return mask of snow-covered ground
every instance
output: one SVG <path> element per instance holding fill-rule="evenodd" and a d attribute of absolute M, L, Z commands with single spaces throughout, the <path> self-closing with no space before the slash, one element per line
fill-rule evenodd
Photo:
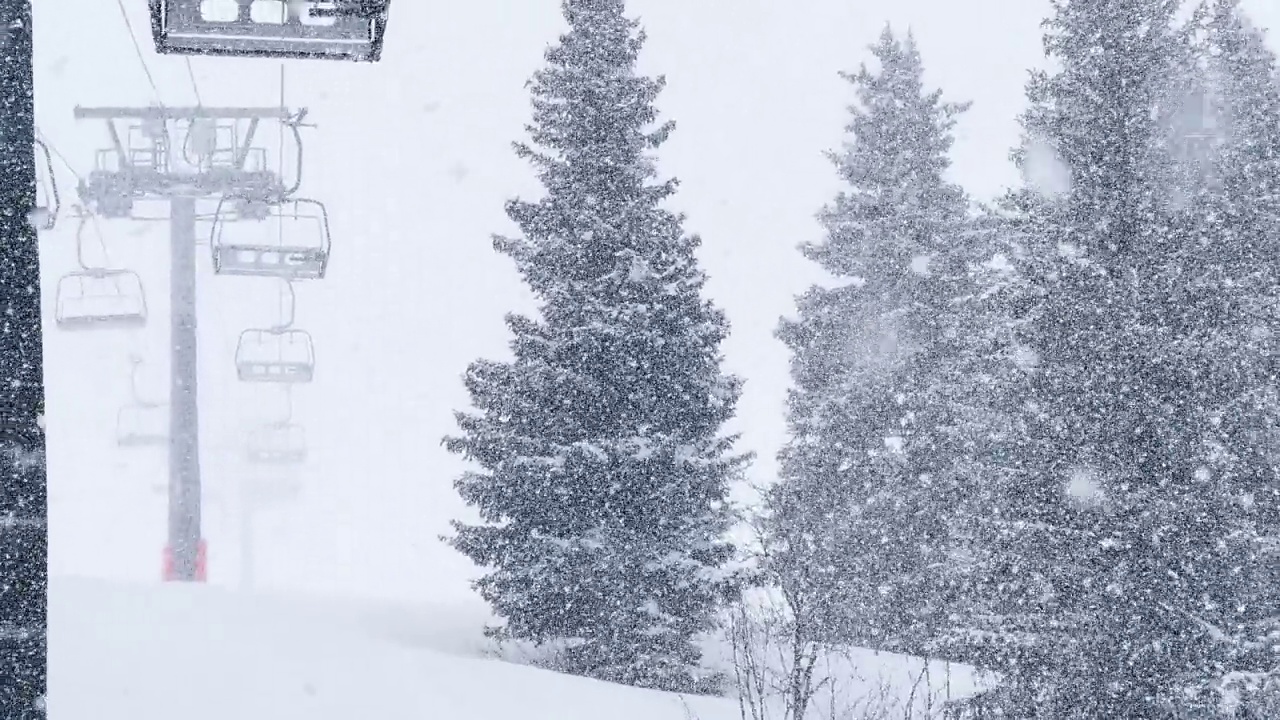
<path fill-rule="evenodd" d="M 478 720 L 684 720 L 684 705 L 677 697 L 569 677 L 482 657 L 474 642 L 483 619 L 425 605 L 411 612 L 382 607 L 342 608 L 296 598 L 252 597 L 210 587 L 125 585 L 108 581 L 64 578 L 53 581 L 51 596 L 50 716 L 62 720 L 225 720 L 239 718 L 316 720 L 462 718 Z M 726 701 L 690 698 L 688 704 L 702 720 L 729 720 L 733 707 Z"/>
<path fill-rule="evenodd" d="M 60 576 L 52 581 L 50 605 L 50 717 L 64 720 L 218 720 L 258 718 L 312 720 L 464 718 L 474 720 L 737 720 L 737 703 L 727 699 L 677 696 L 568 676 L 492 658 L 480 634 L 486 615 L 458 605 L 421 603 L 414 606 L 284 595 L 247 593 L 211 586 L 144 584 Z M 840 688 L 845 695 L 874 698 L 886 686 L 906 696 L 922 666 L 918 660 L 866 654 L 854 657 L 861 675 Z"/>

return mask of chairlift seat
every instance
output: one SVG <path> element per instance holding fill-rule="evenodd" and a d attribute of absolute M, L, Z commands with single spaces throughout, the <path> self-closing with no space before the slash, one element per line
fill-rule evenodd
<path fill-rule="evenodd" d="M 229 208 L 224 209 L 225 200 L 220 202 L 210 242 L 214 272 L 218 274 L 260 277 L 275 277 L 290 280 L 321 279 L 325 276 L 329 260 L 331 244 L 327 211 L 322 203 L 307 199 L 296 199 L 263 208 L 254 207 L 247 216 L 245 211 L 251 207 L 242 199 L 235 199 Z"/>
<path fill-rule="evenodd" d="M 154 40 L 157 52 L 169 54 L 341 60 L 375 62 L 380 59 L 387 21 L 390 0 L 149 0 Z"/>
<path fill-rule="evenodd" d="M 167 406 L 134 404 L 121 408 L 117 414 L 117 444 L 121 447 L 133 448 L 167 446 L 169 442 L 168 427 L 169 419 Z"/>
<path fill-rule="evenodd" d="M 315 363 L 313 342 L 309 333 L 296 329 L 259 329 L 243 331 L 237 345 L 235 360 L 239 379 L 246 382 L 301 383 L 311 382 L 314 377 Z"/>
<path fill-rule="evenodd" d="M 273 423 L 256 429 L 250 433 L 248 447 L 248 457 L 251 462 L 259 464 L 285 464 L 292 465 L 304 463 L 307 458 L 307 446 L 305 430 L 302 426 L 292 423 Z"/>
<path fill-rule="evenodd" d="M 148 316 L 144 292 L 140 277 L 135 272 L 124 270 L 91 270 L 70 273 L 59 280 L 56 293 L 55 320 L 59 329 L 73 331 L 99 329 L 136 329 L 146 325 Z"/>
<path fill-rule="evenodd" d="M 312 247 L 226 244 L 214 247 L 214 269 L 217 274 L 262 277 L 276 277 L 286 279 L 323 279 L 326 270 L 328 255 L 327 251 Z"/>

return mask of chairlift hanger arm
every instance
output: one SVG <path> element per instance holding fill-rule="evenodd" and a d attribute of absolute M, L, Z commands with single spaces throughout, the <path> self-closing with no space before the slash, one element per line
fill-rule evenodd
<path fill-rule="evenodd" d="M 294 195 L 300 188 L 302 181 L 302 177 L 304 157 L 303 153 L 304 149 L 303 142 L 300 130 L 301 124 L 287 123 L 295 140 L 295 145 L 297 150 L 296 155 L 295 174 L 293 184 L 284 190 L 282 199 L 288 198 Z M 302 115 L 306 112 L 304 108 Z M 283 153 L 283 148 L 279 151 Z"/>
<path fill-rule="evenodd" d="M 301 185 L 304 162 L 304 147 L 300 129 L 304 127 L 311 128 L 318 127 L 313 123 L 305 123 L 304 120 L 309 112 L 308 108 L 303 107 L 298 110 L 296 114 L 287 120 L 282 121 L 285 126 L 289 127 L 294 139 L 297 150 L 294 181 L 292 185 L 284 191 L 283 198 L 289 198 L 296 194 Z"/>
<path fill-rule="evenodd" d="M 130 382 L 131 398 L 138 407 L 149 408 L 161 407 L 160 403 L 144 400 L 141 395 L 138 384 L 138 374 L 143 362 L 142 358 L 135 355 L 130 357 L 131 368 L 130 373 Z"/>
<path fill-rule="evenodd" d="M 280 426 L 286 426 L 292 423 L 294 413 L 292 385 L 284 385 L 283 389 L 284 393 L 284 403 L 285 411 L 283 419 L 273 424 Z"/>
<path fill-rule="evenodd" d="M 297 302 L 296 291 L 290 278 L 282 278 L 284 285 L 281 295 L 281 301 L 287 301 L 288 313 L 282 313 L 282 319 L 280 324 L 273 326 L 271 330 L 278 331 L 284 331 L 290 329 L 293 325 L 296 319 L 296 308 Z"/>
<path fill-rule="evenodd" d="M 49 217 L 42 225 L 42 229 L 51 230 L 55 226 L 61 207 L 60 193 L 50 149 L 44 141 L 36 139 L 35 144 L 43 152 L 49 184 L 49 189 L 52 196 L 52 206 L 49 210 Z"/>
<path fill-rule="evenodd" d="M 80 222 L 77 228 L 76 235 L 76 257 L 81 270 L 88 271 L 92 269 L 84 259 L 84 232 L 87 225 L 89 224 L 91 216 L 87 214 L 80 214 Z"/>

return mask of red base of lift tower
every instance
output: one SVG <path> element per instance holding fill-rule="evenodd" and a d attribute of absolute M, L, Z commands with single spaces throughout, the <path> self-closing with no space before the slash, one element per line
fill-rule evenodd
<path fill-rule="evenodd" d="M 201 539 L 197 546 L 196 555 L 195 582 L 207 582 L 207 545 L 205 540 Z M 174 564 L 172 546 L 166 545 L 163 555 L 163 579 L 167 582 L 177 581 Z"/>

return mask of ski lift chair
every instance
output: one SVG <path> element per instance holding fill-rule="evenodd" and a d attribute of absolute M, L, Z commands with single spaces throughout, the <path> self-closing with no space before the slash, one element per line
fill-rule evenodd
<path fill-rule="evenodd" d="M 157 52 L 170 54 L 338 60 L 377 62 L 380 58 L 387 22 L 390 0 L 149 0 L 154 40 Z"/>
<path fill-rule="evenodd" d="M 163 405 L 132 404 L 121 408 L 117 414 L 117 446 L 130 448 L 167 446 L 169 441 L 168 430 L 168 407 Z"/>
<path fill-rule="evenodd" d="M 233 211 L 224 210 L 225 199 L 219 202 L 214 224 L 211 243 L 214 272 L 218 274 L 260 277 L 275 277 L 289 280 L 322 279 L 326 273 L 331 246 L 327 210 L 319 201 L 299 199 L 271 207 L 261 223 L 236 222 L 245 208 L 243 202 L 231 199 Z"/>
<path fill-rule="evenodd" d="M 267 424 L 254 430 L 249 434 L 248 449 L 248 459 L 254 464 L 295 465 L 303 463 L 307 460 L 307 444 L 305 430 L 301 425 L 287 422 Z"/>
<path fill-rule="evenodd" d="M 315 367 L 314 346 L 310 334 L 303 330 L 287 328 L 245 330 L 241 333 L 236 350 L 235 359 L 239 380 L 247 382 L 302 383 L 313 381 Z"/>
<path fill-rule="evenodd" d="M 146 325 L 148 314 L 142 282 L 137 273 L 125 270 L 92 269 L 71 273 L 62 277 L 57 284 L 55 317 L 57 328 L 71 331 L 97 329 L 135 329 Z"/>

